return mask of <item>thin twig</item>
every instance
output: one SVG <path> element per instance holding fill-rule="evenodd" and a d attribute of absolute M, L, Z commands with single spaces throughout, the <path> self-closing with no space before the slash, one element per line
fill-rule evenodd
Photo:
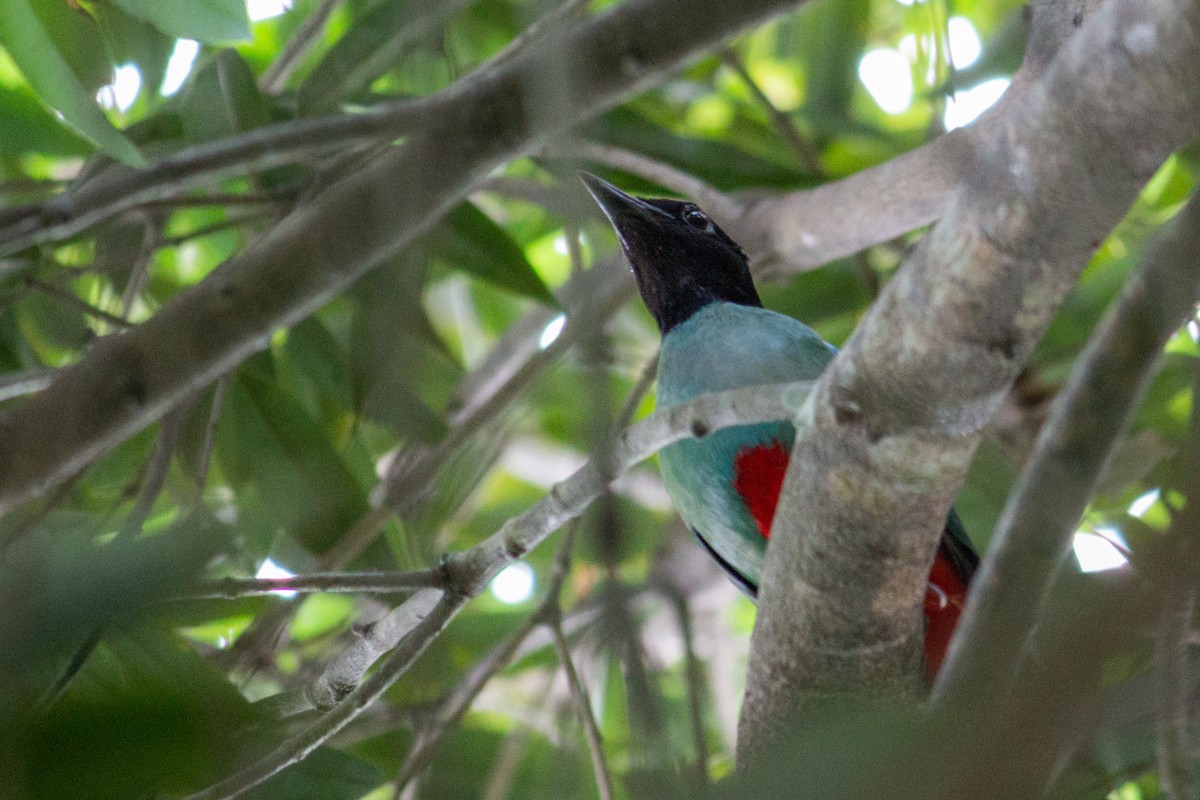
<path fill-rule="evenodd" d="M 618 431 L 630 425 L 644 396 L 656 379 L 659 360 L 658 352 L 644 365 L 635 384 L 632 388 L 616 418 L 615 426 Z"/>
<path fill-rule="evenodd" d="M 614 796 L 612 777 L 608 766 L 601 735 L 592 711 L 586 688 L 582 683 L 575 668 L 568 645 L 558 619 L 548 623 L 553 635 L 556 652 L 567 679 L 570 692 L 576 707 L 576 712 L 581 721 L 592 762 L 599 796 L 603 800 L 611 800 Z"/>
<path fill-rule="evenodd" d="M 177 294 L 164 309 L 127 335 L 95 347 L 36 399 L 6 410 L 7 446 L 0 449 L 0 513 L 63 480 L 78 464 L 107 450 L 164 414 L 173 401 L 196 390 L 270 343 L 271 331 L 292 326 L 435 224 L 495 169 L 647 87 L 660 76 L 728 38 L 796 4 L 797 0 L 751 0 L 711 7 L 684 26 L 660 24 L 662 19 L 691 10 L 689 0 L 637 0 L 620 4 L 528 51 L 486 83 L 459 83 L 442 98 L 439 114 L 422 105 L 427 125 L 360 171 L 344 177 L 292 211 L 284 222 L 213 271 L 201 283 Z M 571 83 L 566 105 L 549 106 L 533 88 L 560 78 Z M 616 38 L 635 59 L 606 58 L 604 48 Z M 567 66 L 559 77 L 546 70 L 565 59 Z M 396 186 L 422 186 L 416 194 L 397 193 Z M 72 418 L 79 423 L 63 429 L 54 420 Z M 81 221 L 68 207 L 65 218 L 75 225 Z M 236 325 L 212 325 L 214 319 L 238 320 Z M 135 174 L 146 177 L 158 166 Z"/>
<path fill-rule="evenodd" d="M 52 381 L 57 371 L 53 368 L 33 368 L 0 375 L 0 402 L 40 391 L 47 387 Z"/>
<path fill-rule="evenodd" d="M 277 57 L 267 68 L 260 77 L 258 82 L 260 89 L 269 94 L 274 94 L 280 91 L 303 58 L 324 32 L 326 23 L 334 10 L 344 0 L 322 0 L 321 4 L 309 15 L 293 34 Z"/>
<path fill-rule="evenodd" d="M 1154 654 L 1156 667 L 1155 706 L 1156 761 L 1159 775 L 1159 788 L 1169 800 L 1191 800 L 1196 797 L 1196 788 L 1191 774 L 1194 758 L 1189 741 L 1190 716 L 1188 663 L 1189 645 L 1187 639 L 1197 601 L 1197 587 L 1194 581 L 1189 584 L 1177 582 L 1166 588 L 1163 594 Z M 1181 547 L 1180 557 L 1194 562 L 1197 554 L 1189 547 Z M 1186 569 L 1187 573 L 1194 573 L 1195 569 Z"/>
<path fill-rule="evenodd" d="M 425 588 L 439 588 L 445 584 L 441 571 L 435 568 L 408 572 L 325 572 L 276 578 L 241 578 L 229 577 L 205 582 L 192 591 L 171 600 L 232 599 L 270 594 L 283 591 L 302 593 L 393 593 Z"/>
<path fill-rule="evenodd" d="M 591 320 L 598 324 L 618 307 L 632 287 L 626 276 L 615 269 L 615 262 L 605 262 L 605 266 L 596 265 L 571 279 L 561 292 L 568 320 L 559 337 L 545 349 L 537 346 L 539 335 L 551 316 L 544 308 L 533 311 L 510 331 L 519 341 L 513 343 L 508 335 L 492 351 L 524 354 L 524 360 L 512 367 L 510 360 L 489 358 L 460 383 L 467 388 L 458 408 L 451 416 L 449 432 L 438 443 L 407 460 L 397 459 L 373 495 L 380 503 L 360 519 L 340 541 L 322 556 L 321 567 L 329 569 L 340 568 L 371 543 L 394 513 L 416 497 L 421 497 L 436 478 L 438 471 L 463 444 L 525 391 L 582 336 Z"/>
<path fill-rule="evenodd" d="M 555 487 L 528 511 L 507 521 L 497 532 L 467 552 L 447 557 L 442 572 L 451 582 L 440 599 L 415 627 L 405 629 L 403 638 L 379 665 L 306 731 L 286 742 L 244 770 L 192 796 L 187 800 L 212 800 L 233 797 L 299 761 L 328 740 L 392 685 L 469 600 L 480 592 L 503 567 L 522 556 L 572 518 L 577 518 L 617 475 L 672 442 L 735 425 L 777 420 L 795 415 L 812 387 L 812 382 L 794 382 L 714 393 L 659 412 L 621 432 L 603 470 L 591 463 Z M 564 580 L 567 570 L 557 558 L 551 584 Z M 370 664 L 360 664 L 365 675 Z"/>
<path fill-rule="evenodd" d="M 137 205 L 141 209 L 165 209 L 170 210 L 184 208 L 219 206 L 239 206 L 266 205 L 290 202 L 295 200 L 295 191 L 268 191 L 237 193 L 183 194 L 183 193 L 159 197 Z"/>
<path fill-rule="evenodd" d="M 406 756 L 396 779 L 396 788 L 402 788 L 413 780 L 428 765 L 443 737 L 459 723 L 488 682 L 509 664 L 517 650 L 538 624 L 531 616 L 520 628 L 493 648 L 484 658 L 478 661 L 468 674 L 439 704 L 438 709 L 430 723 L 423 727 L 412 749 Z"/>
<path fill-rule="evenodd" d="M 347 697 L 321 716 L 315 724 L 300 734 L 286 741 L 247 767 L 208 788 L 189 796 L 186 800 L 225 800 L 236 796 L 305 758 L 343 728 L 390 688 L 461 609 L 468 598 L 447 593 L 391 653 Z"/>
<path fill-rule="evenodd" d="M 561 4 L 533 22 L 476 71 L 480 74 L 488 74 L 513 60 L 532 45 L 558 30 L 563 29 L 583 17 L 586 13 L 590 0 L 564 0 Z"/>
<path fill-rule="evenodd" d="M 141 215 L 144 228 L 142 241 L 131 269 L 129 278 L 122 296 L 120 316 L 128 320 L 135 302 L 143 290 L 148 274 L 148 268 L 153 258 L 157 241 L 161 232 L 152 215 L 143 212 Z"/>
<path fill-rule="evenodd" d="M 1169 535 L 1173 557 L 1164 564 L 1160 578 L 1163 584 L 1158 630 L 1155 645 L 1155 714 L 1156 756 L 1160 788 L 1169 800 L 1192 800 L 1197 796 L 1193 773 L 1194 756 L 1190 742 L 1189 635 L 1200 589 L 1200 401 L 1200 360 L 1196 360 L 1193 369 L 1191 421 L 1185 446 L 1179 457 L 1186 478 L 1181 489 L 1189 501 L 1173 521 Z"/>
<path fill-rule="evenodd" d="M 705 683 L 703 666 L 695 651 L 693 630 L 690 605 L 685 593 L 675 587 L 670 587 L 667 596 L 677 617 L 684 646 L 685 662 L 685 675 L 688 699 L 688 707 L 692 733 L 696 772 L 699 787 L 709 784 L 708 764 L 709 753 L 703 713 L 703 698 L 705 694 Z"/>
<path fill-rule="evenodd" d="M 310 158 L 325 150 L 343 147 L 348 143 L 381 137 L 395 137 L 435 119 L 443 110 L 444 98 L 436 96 L 427 99 L 396 101 L 366 112 L 290 120 L 188 148 L 139 170 L 113 164 L 46 202 L 0 210 L 0 254 L 17 252 L 35 244 L 65 239 L 124 211 L 163 200 L 176 203 L 180 190 L 193 188 L 224 176 L 257 172 Z"/>
<path fill-rule="evenodd" d="M 569 561 L 577 525 L 570 525 L 565 531 L 555 557 L 543 599 L 518 630 L 492 649 L 440 703 L 429 724 L 423 726 L 414 747 L 406 756 L 396 778 L 396 791 L 400 790 L 427 766 L 434 753 L 436 747 L 448 732 L 457 725 L 488 682 L 511 662 L 517 651 L 535 629 L 543 623 L 549 608 L 557 606 L 563 584 L 569 572 Z"/>
<path fill-rule="evenodd" d="M 664 162 L 649 158 L 639 153 L 615 146 L 585 141 L 555 142 L 546 148 L 545 153 L 549 158 L 591 161 L 637 175 L 692 199 L 721 222 L 737 219 L 744 210 L 744 205 L 731 196 L 721 192 L 693 175 Z"/>
<path fill-rule="evenodd" d="M 271 214 L 263 212 L 253 212 L 231 217 L 227 219 L 201 226 L 187 232 L 162 238 L 158 244 L 162 247 L 173 247 L 195 239 L 208 236 L 269 218 Z"/>
<path fill-rule="evenodd" d="M 38 711 L 43 713 L 56 704 L 66 691 L 70 683 L 82 668 L 99 643 L 101 635 L 99 630 L 93 630 L 72 654 L 71 658 L 53 685 L 39 701 L 37 705 Z"/>
<path fill-rule="evenodd" d="M 94 306 L 88 303 L 69 290 L 41 280 L 32 276 L 25 276 L 22 280 L 29 287 L 62 300 L 83 313 L 121 329 L 129 329 L 133 324 L 121 317 Z"/>
<path fill-rule="evenodd" d="M 146 477 L 133 507 L 117 535 L 119 539 L 140 536 L 142 528 L 165 484 L 170 467 L 182 430 L 183 425 L 194 404 L 194 399 L 181 404 L 163 417 L 156 443 L 146 468 Z"/>
<path fill-rule="evenodd" d="M 202 497 L 215 447 L 216 429 L 231 379 L 230 375 L 226 374 L 216 382 L 210 408 L 209 417 L 205 428 L 203 441 L 197 463 L 195 479 L 196 483 L 195 503 L 199 503 Z"/>
<path fill-rule="evenodd" d="M 779 134 L 788 144 L 803 166 L 814 176 L 823 178 L 827 175 L 820 159 L 820 154 L 814 145 L 800 133 L 791 117 L 776 106 L 749 73 L 738 54 L 732 48 L 724 48 L 718 53 L 718 57 L 724 64 L 735 72 L 747 88 L 767 113 Z"/>

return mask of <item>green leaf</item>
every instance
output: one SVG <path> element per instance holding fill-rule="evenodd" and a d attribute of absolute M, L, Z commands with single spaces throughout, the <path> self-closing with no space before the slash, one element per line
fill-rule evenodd
<path fill-rule="evenodd" d="M 355 757 L 327 747 L 323 747 L 316 750 L 302 761 L 289 767 L 261 785 L 242 795 L 248 800 L 359 800 L 385 780 L 382 773 L 373 766 Z"/>
<path fill-rule="evenodd" d="M 445 432 L 445 418 L 430 407 L 443 407 L 461 374 L 460 368 L 447 355 L 443 344 L 432 329 L 421 305 L 421 290 L 424 283 L 426 268 L 423 256 L 410 247 L 392 261 L 366 276 L 352 290 L 356 306 L 350 329 L 349 353 L 356 402 L 363 416 L 387 426 L 400 438 L 433 441 Z"/>
<path fill-rule="evenodd" d="M 44 17 L 38 10 L 52 0 L 8 0 L 0 19 L 0 42 L 29 82 L 43 103 L 59 112 L 65 122 L 110 155 L 130 165 L 139 166 L 145 164 L 142 156 L 123 134 L 113 127 L 95 100 L 94 93 L 81 78 L 60 47 L 77 48 L 99 52 L 98 42 L 69 37 L 78 35 L 80 30 L 76 24 L 60 24 L 64 19 L 59 13 L 51 12 Z M 47 18 L 53 22 L 54 29 L 47 27 Z"/>
<path fill-rule="evenodd" d="M 103 49 L 96 46 L 101 35 L 96 22 L 86 10 L 70 8 L 68 4 L 59 0 L 30 0 L 31 6 L 41 23 L 42 27 L 52 40 L 58 53 L 66 62 L 84 87 L 90 91 L 94 92 L 112 80 L 113 69 Z"/>
<path fill-rule="evenodd" d="M 451 266 L 477 276 L 500 287 L 557 308 L 557 301 L 538 276 L 522 250 L 502 228 L 471 203 L 463 203 L 451 212 L 439 227 L 428 235 L 431 253 L 443 259 Z"/>
<path fill-rule="evenodd" d="M 238 756 L 238 741 L 234 733 L 253 722 L 253 710 L 218 669 L 193 650 L 182 646 L 177 636 L 147 627 L 125 632 L 108 633 L 70 684 L 64 696 L 22 736 L 27 774 L 37 797 L 133 798 L 141 791 L 186 793 L 206 783 L 214 770 L 225 768 Z"/>
<path fill-rule="evenodd" d="M 317 317 L 310 317 L 289 331 L 285 347 L 286 354 L 306 383 L 339 408 L 350 409 L 353 405 L 351 394 L 352 381 L 346 356 L 338 342 L 324 324 Z"/>
<path fill-rule="evenodd" d="M 325 552 L 367 508 L 366 497 L 326 433 L 295 398 L 282 391 L 263 367 L 264 356 L 248 362 L 231 382 L 221 423 L 218 427 L 218 452 L 224 472 L 241 493 L 247 485 L 254 486 L 276 530 L 288 529 L 296 540 L 315 553 Z"/>
<path fill-rule="evenodd" d="M 804 46 L 789 51 L 802 53 L 809 89 L 805 105 L 809 118 L 819 121 L 825 130 L 837 129 L 847 117 L 851 99 L 858 89 L 857 66 L 865 45 L 870 13 L 870 0 L 846 0 L 836 3 L 820 3 L 808 5 L 794 19 L 796 40 L 804 42 Z"/>
<path fill-rule="evenodd" d="M 268 119 L 266 105 L 250 68 L 235 50 L 225 49 L 218 52 L 195 72 L 181 98 L 181 117 L 185 135 L 191 141 L 196 143 L 214 140 L 263 125 Z"/>
<path fill-rule="evenodd" d="M 37 153 L 53 157 L 68 156 L 83 156 L 92 152 L 93 146 L 69 127 L 63 125 L 44 107 L 27 87 L 22 86 L 17 88 L 0 87 L 0 118 L 5 122 L 0 127 L 0 153 L 11 156 L 27 153 Z"/>
<path fill-rule="evenodd" d="M 125 13 L 117 5 L 102 3 L 94 6 L 93 12 L 104 38 L 112 63 L 121 64 L 131 62 L 136 63 L 141 74 L 144 89 L 154 92 L 161 86 L 176 40 L 144 21 Z"/>
<path fill-rule="evenodd" d="M 82 347 L 91 340 L 92 334 L 79 309 L 61 298 L 50 296 L 40 291 L 34 291 L 17 307 L 16 318 L 25 339 L 42 362 L 51 365 L 59 365 L 70 359 L 72 352 Z"/>
<path fill-rule="evenodd" d="M 704 180 L 716 188 L 724 190 L 753 187 L 794 187 L 811 181 L 795 168 L 750 154 L 730 143 L 681 135 L 639 114 L 624 108 L 617 108 L 583 128 L 585 137 L 635 151 L 650 158 L 670 163 Z"/>
<path fill-rule="evenodd" d="M 169 36 L 192 39 L 203 42 L 242 41 L 252 38 L 244 0 L 113 0 L 127 13 L 150 23 Z"/>
<path fill-rule="evenodd" d="M 440 26 L 463 4 L 463 0 L 443 0 L 433 3 L 423 0 L 390 0 L 359 16 L 355 23 L 329 51 L 299 88 L 299 105 L 305 115 L 335 110 L 342 98 L 355 95 L 364 90 L 393 64 L 412 42 Z"/>

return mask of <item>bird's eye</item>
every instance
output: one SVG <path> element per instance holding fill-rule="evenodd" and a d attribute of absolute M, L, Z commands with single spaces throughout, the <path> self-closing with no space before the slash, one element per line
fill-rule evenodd
<path fill-rule="evenodd" d="M 683 220 L 690 226 L 699 230 L 712 231 L 712 222 L 705 213 L 698 208 L 692 207 L 684 211 Z"/>

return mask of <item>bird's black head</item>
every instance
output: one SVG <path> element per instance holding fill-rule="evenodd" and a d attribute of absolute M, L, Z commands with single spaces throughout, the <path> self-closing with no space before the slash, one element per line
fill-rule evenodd
<path fill-rule="evenodd" d="M 642 298 L 664 334 L 709 303 L 723 301 L 761 307 L 761 302 L 751 279 L 747 257 L 740 247 L 701 210 L 690 202 L 667 199 L 644 199 L 627 194 L 606 181 L 587 173 L 581 173 L 581 178 L 615 229 L 623 251 L 632 266 Z"/>

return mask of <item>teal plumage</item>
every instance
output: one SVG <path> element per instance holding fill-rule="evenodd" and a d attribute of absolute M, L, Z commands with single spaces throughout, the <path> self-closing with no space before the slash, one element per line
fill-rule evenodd
<path fill-rule="evenodd" d="M 807 326 L 793 319 L 762 308 L 743 250 L 698 207 L 683 200 L 635 198 L 597 177 L 584 174 L 582 179 L 610 220 L 633 271 L 643 300 L 664 337 L 658 373 L 658 404 L 666 408 L 714 391 L 789 381 L 816 379 L 834 356 L 834 350 Z M 757 594 L 764 554 L 795 435 L 790 422 L 731 427 L 666 447 L 659 455 L 664 481 L 680 515 L 726 572 L 753 597 Z M 951 509 L 931 571 L 925 601 L 925 662 L 927 677 L 932 680 L 944 656 L 967 596 L 967 586 L 979 561 L 955 513 Z"/>
<path fill-rule="evenodd" d="M 808 327 L 791 318 L 766 309 L 716 301 L 705 306 L 664 336 L 658 371 L 657 405 L 668 408 L 707 393 L 758 384 L 815 379 L 833 357 L 835 350 Z M 666 448 L 659 454 L 662 476 L 682 518 L 693 531 L 730 531 L 736 535 L 701 540 L 746 589 L 757 586 L 766 545 L 743 498 L 735 490 L 735 463 L 740 452 L 777 442 L 789 452 L 795 434 L 791 424 L 784 422 L 726 428 L 699 439 L 684 440 Z"/>

